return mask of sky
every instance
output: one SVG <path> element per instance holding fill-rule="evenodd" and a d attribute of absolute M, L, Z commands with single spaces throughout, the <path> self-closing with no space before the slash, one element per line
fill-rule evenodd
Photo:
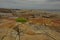
<path fill-rule="evenodd" d="M 0 0 L 0 8 L 9 8 L 22 9 L 60 9 L 60 0 Z"/>

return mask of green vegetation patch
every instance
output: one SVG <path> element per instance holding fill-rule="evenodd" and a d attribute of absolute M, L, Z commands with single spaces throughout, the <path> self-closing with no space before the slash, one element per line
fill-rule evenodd
<path fill-rule="evenodd" d="M 16 22 L 19 22 L 24 23 L 28 21 L 24 18 L 18 18 L 17 17 Z"/>

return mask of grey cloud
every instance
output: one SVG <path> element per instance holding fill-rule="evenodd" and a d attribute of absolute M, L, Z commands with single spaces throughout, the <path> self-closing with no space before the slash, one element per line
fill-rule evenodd
<path fill-rule="evenodd" d="M 46 0 L 49 2 L 53 2 L 60 1 L 60 0 Z"/>
<path fill-rule="evenodd" d="M 25 0 L 27 1 L 22 0 L 24 1 L 20 0 L 0 0 L 0 7 L 7 8 L 14 8 L 23 9 L 21 8 L 26 9 L 60 9 L 60 0 L 41 0 L 43 1 L 39 0 L 35 0 L 31 1 L 33 0 L 27 0 L 29 1 Z"/>

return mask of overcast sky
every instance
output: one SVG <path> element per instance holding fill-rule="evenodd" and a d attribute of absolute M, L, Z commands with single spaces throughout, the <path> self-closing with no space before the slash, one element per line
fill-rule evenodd
<path fill-rule="evenodd" d="M 60 0 L 0 0 L 0 8 L 12 8 L 25 9 L 60 9 Z"/>

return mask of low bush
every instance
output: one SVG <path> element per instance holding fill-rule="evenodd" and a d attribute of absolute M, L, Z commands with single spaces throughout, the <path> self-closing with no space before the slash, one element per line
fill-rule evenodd
<path fill-rule="evenodd" d="M 18 18 L 17 17 L 16 22 L 19 22 L 24 23 L 28 21 L 24 18 Z"/>

